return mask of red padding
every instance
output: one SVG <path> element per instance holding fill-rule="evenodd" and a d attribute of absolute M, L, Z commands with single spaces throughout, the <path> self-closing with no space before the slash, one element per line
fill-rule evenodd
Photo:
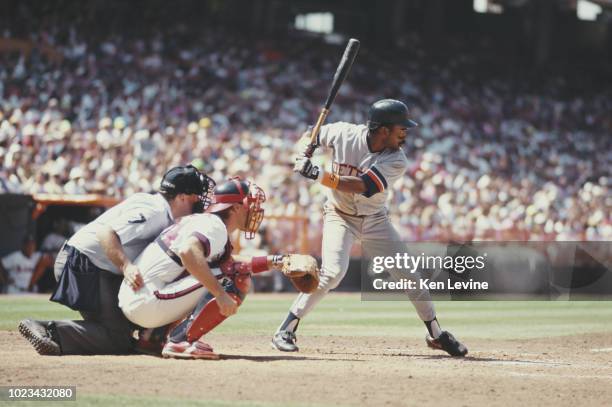
<path fill-rule="evenodd" d="M 187 331 L 187 337 L 188 341 L 193 342 L 209 332 L 224 321 L 227 317 L 222 315 L 219 310 L 219 307 L 215 297 L 205 305 L 190 325 Z M 242 304 L 244 298 L 250 289 L 251 280 L 249 275 L 239 275 L 234 279 L 235 286 L 239 291 L 240 295 L 233 293 L 229 293 L 239 306 Z"/>
<path fill-rule="evenodd" d="M 263 272 L 268 270 L 268 265 L 267 256 L 256 256 L 258 257 L 253 257 L 251 261 L 252 273 L 256 274 L 257 273 Z"/>

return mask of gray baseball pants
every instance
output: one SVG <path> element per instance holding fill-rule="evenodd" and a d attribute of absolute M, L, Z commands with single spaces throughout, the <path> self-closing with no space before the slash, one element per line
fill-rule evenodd
<path fill-rule="evenodd" d="M 319 287 L 311 294 L 300 293 L 289 310 L 301 320 L 330 290 L 338 286 L 348 270 L 350 251 L 355 240 L 361 240 L 364 253 L 368 253 L 368 257 L 374 257 L 383 245 L 384 247 L 384 254 L 396 252 L 407 252 L 407 247 L 401 240 L 399 235 L 391 223 L 386 210 L 375 214 L 362 217 L 346 215 L 327 205 L 324 210 L 324 219 L 322 249 L 322 263 Z M 428 290 L 410 290 L 409 296 L 420 318 L 424 321 L 433 320 L 436 316 L 435 309 Z M 391 269 L 391 273 L 396 279 L 407 276 L 395 272 Z"/>

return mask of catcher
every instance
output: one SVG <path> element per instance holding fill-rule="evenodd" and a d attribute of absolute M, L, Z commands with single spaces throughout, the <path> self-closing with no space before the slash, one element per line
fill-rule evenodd
<path fill-rule="evenodd" d="M 174 325 L 162 351 L 162 356 L 192 359 L 218 359 L 211 346 L 203 342 L 203 337 L 226 318 L 236 313 L 250 287 L 250 275 L 272 269 L 279 269 L 290 278 L 295 287 L 302 292 L 312 292 L 318 287 L 318 270 L 316 260 L 310 256 L 298 255 L 271 255 L 236 261 L 232 256 L 232 247 L 228 236 L 237 229 L 244 231 L 247 239 L 253 238 L 263 219 L 264 211 L 261 206 L 265 200 L 265 194 L 257 185 L 240 179 L 232 179 L 214 188 L 212 203 L 206 213 L 187 216 L 163 231 L 158 238 L 145 249 L 135 262 L 141 271 L 144 283 L 142 288 L 135 292 L 125 280 L 119 291 L 119 306 L 130 321 L 143 328 L 163 328 L 153 331 L 158 338 L 157 343 L 165 342 L 168 324 Z"/>

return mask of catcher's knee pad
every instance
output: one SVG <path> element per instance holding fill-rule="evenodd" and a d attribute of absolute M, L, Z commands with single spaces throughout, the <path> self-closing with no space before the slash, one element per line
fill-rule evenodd
<path fill-rule="evenodd" d="M 187 341 L 194 341 L 209 332 L 225 320 L 227 317 L 221 314 L 216 299 L 211 294 L 207 294 L 204 300 L 203 306 L 197 306 L 193 321 L 188 327 L 187 332 Z M 251 285 L 251 277 L 248 275 L 238 275 L 232 280 L 227 280 L 223 285 L 225 290 L 237 303 L 240 306 L 249 290 Z"/>

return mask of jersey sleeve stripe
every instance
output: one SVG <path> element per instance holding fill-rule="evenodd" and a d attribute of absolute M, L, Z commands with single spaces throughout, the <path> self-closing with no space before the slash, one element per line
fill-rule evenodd
<path fill-rule="evenodd" d="M 363 194 L 364 196 L 369 198 L 370 197 L 379 192 L 380 192 L 380 188 L 379 183 L 378 185 L 372 176 L 370 176 L 367 172 L 362 175 L 361 176 L 362 181 L 363 180 L 366 187 L 366 191 Z"/>
<path fill-rule="evenodd" d="M 378 177 L 384 187 L 380 190 L 386 189 L 388 187 L 387 182 L 385 178 L 379 170 L 374 166 L 373 166 L 368 170 L 371 171 Z"/>
<path fill-rule="evenodd" d="M 210 255 L 211 248 L 210 247 L 210 243 L 207 237 L 202 234 L 202 233 L 195 231 L 194 231 L 192 235 L 198 239 L 201 243 L 204 250 L 204 256 L 207 257 Z"/>
<path fill-rule="evenodd" d="M 383 183 L 380 179 L 373 171 L 369 170 L 364 174 L 366 175 L 375 183 L 377 188 L 377 192 L 382 192 L 385 188 Z"/>

